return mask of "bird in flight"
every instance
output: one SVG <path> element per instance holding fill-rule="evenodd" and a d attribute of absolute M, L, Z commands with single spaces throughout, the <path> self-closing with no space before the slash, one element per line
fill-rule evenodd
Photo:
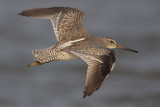
<path fill-rule="evenodd" d="M 82 23 L 83 11 L 74 8 L 66 7 L 50 7 L 48 8 L 37 8 L 29 10 L 24 11 L 18 14 L 20 15 L 29 17 L 33 17 L 45 19 L 50 19 L 58 42 L 55 45 L 45 49 L 36 50 L 32 51 L 36 60 L 36 61 L 28 65 L 29 66 L 33 66 L 40 65 L 53 61 L 63 60 L 82 59 L 88 64 L 88 65 L 85 88 L 84 90 L 83 97 L 84 98 L 91 95 L 101 87 L 109 74 L 113 69 L 115 64 L 116 57 L 116 53 L 115 48 L 119 48 L 125 50 L 131 51 L 137 53 L 138 53 L 138 51 L 118 45 L 115 40 L 112 39 L 107 37 L 94 37 L 89 34 L 84 27 Z"/>

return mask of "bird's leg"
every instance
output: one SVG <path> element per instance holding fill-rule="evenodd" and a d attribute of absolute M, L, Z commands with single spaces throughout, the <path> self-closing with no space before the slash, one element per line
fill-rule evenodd
<path fill-rule="evenodd" d="M 42 65 L 46 63 L 41 63 L 38 61 L 36 61 L 32 63 L 27 65 L 27 67 L 31 67 L 33 66 Z"/>
<path fill-rule="evenodd" d="M 38 66 L 36 65 L 41 65 L 51 62 L 50 60 L 49 62 L 41 63 L 38 61 L 34 61 L 36 62 L 32 62 L 32 63 L 27 65 L 27 67 Z M 57 61 L 61 59 L 56 59 L 52 60 L 53 61 Z"/>

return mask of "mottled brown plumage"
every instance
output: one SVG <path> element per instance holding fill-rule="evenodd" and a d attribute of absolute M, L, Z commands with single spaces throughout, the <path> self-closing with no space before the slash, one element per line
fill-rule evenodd
<path fill-rule="evenodd" d="M 33 53 L 35 56 L 36 61 L 31 64 L 28 65 L 30 66 L 41 65 L 52 61 L 59 60 L 67 60 L 78 59 L 80 58 L 84 60 L 88 65 L 88 66 L 85 89 L 84 91 L 83 98 L 87 97 L 85 96 L 90 96 L 93 92 L 97 90 L 101 87 L 108 75 L 113 69 L 115 63 L 116 57 L 116 52 L 113 48 L 119 48 L 137 53 L 137 51 L 118 45 L 115 41 L 111 39 L 106 37 L 102 37 L 96 38 L 92 36 L 87 32 L 83 26 L 82 22 L 83 12 L 80 10 L 74 8 L 66 7 L 52 7 L 48 8 L 38 8 L 24 11 L 18 15 L 20 15 L 30 17 L 35 17 L 39 18 L 50 19 L 52 23 L 55 34 L 58 41 L 58 43 L 54 46 L 49 47 L 49 48 L 38 50 L 34 50 Z"/>

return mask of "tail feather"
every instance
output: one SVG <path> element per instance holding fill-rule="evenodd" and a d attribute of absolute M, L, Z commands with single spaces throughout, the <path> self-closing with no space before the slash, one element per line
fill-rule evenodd
<path fill-rule="evenodd" d="M 54 47 L 49 47 L 49 48 L 37 50 L 32 51 L 34 55 L 36 60 L 37 60 L 41 63 L 44 63 L 49 62 L 53 60 L 58 60 L 57 57 L 58 56 L 57 53 L 53 48 Z"/>

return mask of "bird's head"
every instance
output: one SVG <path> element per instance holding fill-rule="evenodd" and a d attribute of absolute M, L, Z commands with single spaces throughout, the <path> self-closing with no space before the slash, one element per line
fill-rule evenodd
<path fill-rule="evenodd" d="M 103 36 L 102 40 L 106 47 L 111 49 L 118 48 L 125 50 L 130 51 L 137 53 L 138 53 L 138 51 L 125 47 L 120 45 L 116 43 L 116 41 L 110 38 L 104 37 Z"/>

